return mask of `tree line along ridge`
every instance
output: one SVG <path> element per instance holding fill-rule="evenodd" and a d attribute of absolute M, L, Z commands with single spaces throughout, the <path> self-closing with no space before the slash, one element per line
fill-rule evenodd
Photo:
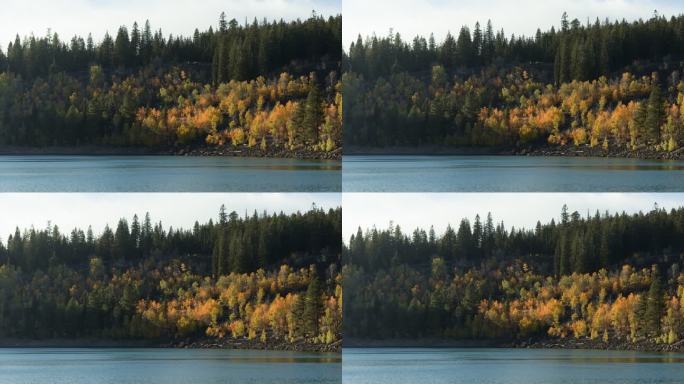
<path fill-rule="evenodd" d="M 266 152 L 306 150 L 316 152 L 329 152 L 341 147 L 341 97 L 338 77 L 340 62 L 341 16 L 325 18 L 315 15 L 304 21 L 256 21 L 241 25 L 221 14 L 218 30 L 196 31 L 192 37 L 172 36 L 164 37 L 161 30 L 152 32 L 148 21 L 142 29 L 135 23 L 129 35 L 127 27 L 121 27 L 114 38 L 107 34 L 98 45 L 90 38 L 74 37 L 68 44 L 51 32 L 45 37 L 16 38 L 9 46 L 6 55 L 0 52 L 0 144 L 12 146 L 96 145 L 165 148 L 183 145 L 253 148 Z"/>
<path fill-rule="evenodd" d="M 62 234 L 55 224 L 43 229 L 16 230 L 0 248 L 0 337 L 15 339 L 98 338 L 118 340 L 147 340 L 160 343 L 174 343 L 180 340 L 244 341 L 267 347 L 281 345 L 330 346 L 340 339 L 342 298 L 339 261 L 341 228 L 341 208 L 290 214 L 258 214 L 239 216 L 234 212 L 228 213 L 222 208 L 217 222 L 197 223 L 190 229 L 164 228 L 161 223 L 153 223 L 147 214 L 142 222 L 135 216 L 131 223 L 122 218 L 114 229 L 106 228 L 97 236 L 90 230 L 75 229 L 69 234 Z"/>

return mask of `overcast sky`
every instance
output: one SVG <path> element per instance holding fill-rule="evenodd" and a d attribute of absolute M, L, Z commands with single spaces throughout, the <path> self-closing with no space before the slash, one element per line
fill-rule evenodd
<path fill-rule="evenodd" d="M 145 19 L 149 19 L 154 31 L 161 27 L 166 37 L 170 33 L 190 36 L 197 27 L 200 31 L 208 29 L 210 25 L 216 29 L 220 13 L 225 10 L 229 20 L 234 17 L 241 25 L 246 18 L 251 22 L 255 17 L 259 20 L 308 18 L 313 10 L 325 16 L 336 15 L 341 12 L 341 0 L 139 0 L 2 0 L 0 7 L 0 45 L 5 52 L 8 42 L 18 33 L 21 37 L 31 35 L 44 36 L 48 28 L 58 33 L 63 40 L 70 40 L 75 34 L 85 37 L 91 31 L 95 40 L 99 41 L 106 31 L 115 34 L 120 25 L 125 25 L 130 29 L 134 21 L 144 26 Z"/>
<path fill-rule="evenodd" d="M 491 19 L 495 30 L 504 29 L 507 37 L 513 33 L 517 34 L 533 35 L 538 27 L 545 31 L 553 25 L 558 27 L 563 10 L 567 12 L 571 20 L 576 18 L 585 24 L 588 16 L 593 22 L 598 16 L 602 21 L 607 17 L 612 20 L 624 18 L 628 20 L 651 17 L 656 8 L 660 14 L 668 15 L 684 13 L 684 1 L 680 0 L 371 0 L 344 0 L 343 18 L 344 22 L 343 39 L 346 51 L 359 33 L 364 37 L 374 34 L 385 36 L 391 28 L 400 33 L 406 41 L 418 35 L 428 36 L 432 31 L 438 41 L 449 31 L 456 35 L 462 25 L 473 27 L 476 21 L 486 26 L 487 19 Z"/>
<path fill-rule="evenodd" d="M 317 206 L 326 209 L 340 207 L 340 196 L 336 193 L 225 193 L 93 193 L 89 194 L 73 193 L 3 193 L 0 202 L 0 238 L 4 243 L 17 226 L 22 229 L 32 227 L 44 229 L 49 221 L 59 226 L 61 232 L 66 233 L 77 227 L 84 229 L 91 224 L 95 233 L 100 233 L 107 223 L 113 228 L 121 217 L 125 217 L 130 221 L 135 213 L 142 219 L 147 211 L 154 222 L 162 221 L 166 229 L 170 225 L 176 228 L 191 228 L 196 220 L 202 223 L 212 219 L 217 220 L 220 204 L 225 204 L 228 212 L 236 210 L 242 217 L 246 211 L 251 214 L 256 209 L 260 214 L 265 210 L 270 213 L 282 211 L 288 213 L 299 211 L 308 211 L 314 202 Z"/>
<path fill-rule="evenodd" d="M 602 193 L 598 194 L 572 193 L 425 193 L 388 193 L 384 194 L 364 193 L 345 193 L 343 197 L 343 235 L 345 244 L 360 225 L 364 231 L 375 226 L 379 229 L 386 229 L 391 221 L 401 226 L 404 232 L 411 232 L 418 227 L 427 229 L 433 224 L 437 233 L 442 233 L 448 223 L 457 228 L 461 219 L 465 217 L 472 221 L 477 213 L 484 219 L 490 211 L 495 222 L 503 221 L 509 230 L 511 226 L 533 228 L 538 220 L 544 223 L 554 219 L 558 220 L 563 204 L 567 204 L 570 212 L 577 211 L 585 217 L 588 209 L 592 216 L 597 209 L 601 212 L 634 212 L 651 210 L 656 202 L 661 207 L 669 209 L 684 206 L 684 194 Z"/>

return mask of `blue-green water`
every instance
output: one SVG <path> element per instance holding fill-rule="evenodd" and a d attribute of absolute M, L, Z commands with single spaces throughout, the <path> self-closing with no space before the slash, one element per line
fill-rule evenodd
<path fill-rule="evenodd" d="M 275 192 L 335 192 L 341 190 L 341 161 L 224 157 L 145 156 L 55 156 L 33 155 L 29 156 L 0 156 L 0 192 Z"/>
<path fill-rule="evenodd" d="M 617 384 L 671 384 L 684 382 L 684 354 L 666 354 L 631 352 L 574 350 L 494 349 L 452 349 L 380 348 L 375 349 L 345 348 L 343 352 L 343 384 L 407 384 L 411 383 L 440 384 Z"/>
<path fill-rule="evenodd" d="M 684 161 L 655 161 L 632 159 L 598 158 L 499 156 L 343 156 L 343 190 L 350 192 L 565 192 L 684 192 Z"/>
<path fill-rule="evenodd" d="M 14 349 L 0 349 L 0 383 L 5 384 L 236 384 L 248 383 L 263 384 L 341 384 L 341 363 L 339 354 L 322 354 L 286 352 L 230 350 L 164 349 L 113 349 L 89 348 L 85 349 L 67 348 L 62 349 L 36 348 Z"/>

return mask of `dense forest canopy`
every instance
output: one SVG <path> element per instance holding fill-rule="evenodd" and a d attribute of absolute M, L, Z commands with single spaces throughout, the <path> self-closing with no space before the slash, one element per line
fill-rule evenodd
<path fill-rule="evenodd" d="M 351 338 L 444 338 L 491 340 L 520 340 L 529 338 L 570 337 L 637 342 L 674 343 L 684 337 L 684 309 L 680 304 L 684 294 L 684 274 L 681 270 L 684 247 L 684 208 L 666 211 L 657 207 L 647 213 L 581 215 L 564 207 L 559 221 L 538 225 L 533 229 L 507 229 L 503 223 L 495 223 L 489 214 L 486 219 L 462 220 L 457 229 L 449 227 L 440 237 L 432 230 L 417 229 L 411 233 L 405 233 L 397 226 L 384 230 L 373 229 L 353 235 L 343 252 L 345 294 L 355 298 L 345 306 L 345 334 Z"/>
<path fill-rule="evenodd" d="M 332 151 L 341 145 L 341 99 L 337 75 L 340 66 L 341 16 L 324 18 L 314 13 L 308 20 L 254 22 L 241 25 L 221 14 L 217 30 L 196 31 L 192 37 L 164 36 L 160 30 L 153 32 L 148 21 L 142 28 L 136 22 L 129 32 L 123 25 L 114 37 L 106 34 L 101 42 L 95 44 L 91 38 L 74 37 L 70 43 L 62 41 L 56 33 L 40 38 L 33 36 L 11 42 L 5 55 L 0 53 L 0 144 L 29 146 L 94 144 L 99 145 L 166 147 L 177 145 L 227 145 L 289 150 L 303 148 L 316 151 Z"/>
<path fill-rule="evenodd" d="M 341 291 L 339 280 L 339 257 L 341 249 L 341 209 L 313 209 L 304 213 L 239 215 L 221 208 L 218 220 L 202 224 L 196 222 L 192 229 L 165 229 L 161 223 L 153 223 L 147 214 L 142 221 L 135 216 L 131 222 L 121 218 L 114 230 L 106 226 L 101 235 L 94 235 L 92 230 L 75 229 L 64 235 L 55 224 L 42 229 L 16 230 L 0 248 L 0 337 L 38 338 L 69 337 L 141 338 L 167 340 L 182 337 L 227 337 L 292 342 L 332 343 L 340 338 L 341 310 Z"/>
<path fill-rule="evenodd" d="M 492 64 L 509 65 L 532 63 L 554 64 L 554 79 L 559 83 L 575 80 L 590 80 L 609 75 L 614 71 L 620 71 L 637 60 L 659 61 L 666 56 L 679 56 L 684 54 L 684 15 L 668 18 L 655 12 L 649 20 L 597 20 L 583 24 L 577 18 L 570 21 L 567 13 L 563 13 L 558 30 L 554 27 L 547 31 L 537 30 L 536 36 L 506 36 L 504 30 L 495 30 L 491 21 L 487 21 L 486 27 L 477 22 L 472 30 L 467 26 L 462 26 L 456 38 L 449 32 L 439 45 L 432 34 L 428 39 L 418 35 L 410 41 L 404 40 L 398 32 L 385 37 L 371 36 L 364 41 L 360 35 L 344 55 L 344 70 L 362 75 L 369 81 L 404 71 L 429 77 L 431 66 L 440 65 L 451 74 L 457 72 L 466 73 Z"/>
<path fill-rule="evenodd" d="M 632 150 L 644 146 L 662 151 L 672 151 L 682 144 L 681 92 L 684 87 L 680 79 L 684 46 L 684 15 L 668 18 L 656 14 L 648 20 L 578 22 L 563 15 L 560 28 L 537 32 L 534 37 L 506 36 L 503 31 L 495 31 L 490 21 L 485 28 L 478 23 L 472 31 L 464 25 L 456 39 L 450 34 L 438 45 L 433 38 L 416 37 L 412 42 L 404 41 L 399 34 L 357 40 L 344 55 L 345 140 L 348 144 L 360 146 L 434 145 L 511 147 L 540 144 L 559 145 L 573 144 Z"/>
<path fill-rule="evenodd" d="M 120 71 L 130 71 L 153 64 L 157 66 L 179 64 L 206 64 L 208 77 L 199 80 L 212 80 L 216 83 L 254 79 L 258 76 L 276 75 L 285 70 L 290 70 L 295 75 L 307 74 L 316 65 L 332 65 L 331 70 L 335 69 L 341 58 L 340 44 L 342 15 L 327 18 L 314 14 L 306 20 L 282 21 L 259 21 L 255 18 L 252 22 L 241 25 L 234 19 L 228 21 L 226 14 L 221 13 L 216 30 L 213 26 L 204 31 L 195 30 L 193 36 L 164 36 L 161 29 L 153 30 L 149 21 L 145 21 L 144 26 L 134 22 L 130 30 L 125 26 L 120 27 L 114 37 L 106 32 L 101 42 L 94 42 L 91 34 L 86 38 L 75 36 L 68 40 L 62 40 L 57 33 L 49 31 L 44 37 L 29 36 L 21 38 L 17 35 L 14 41 L 9 43 L 6 54 L 0 54 L 0 69 L 19 75 L 26 80 L 49 76 L 61 72 L 79 72 L 86 76 L 91 65 L 98 65 L 107 70 Z"/>
<path fill-rule="evenodd" d="M 433 230 L 417 229 L 407 234 L 398 226 L 383 230 L 373 229 L 364 233 L 360 229 L 351 238 L 345 254 L 347 264 L 358 265 L 373 271 L 386 269 L 395 264 L 405 264 L 429 266 L 431 257 L 436 255 L 443 258 L 449 265 L 457 267 L 470 267 L 494 261 L 510 261 L 518 258 L 533 265 L 536 270 L 551 275 L 562 275 L 597 271 L 602 268 L 616 268 L 627 262 L 641 266 L 647 266 L 660 261 L 667 262 L 684 249 L 684 207 L 668 212 L 662 209 L 655 209 L 647 213 L 627 214 L 596 213 L 584 217 L 577 211 L 570 213 L 565 205 L 558 220 L 543 224 L 538 222 L 535 228 L 506 228 L 503 222 L 495 223 L 490 213 L 482 220 L 478 214 L 473 221 L 462 219 L 456 229 L 449 225 L 442 236 L 437 236 Z"/>

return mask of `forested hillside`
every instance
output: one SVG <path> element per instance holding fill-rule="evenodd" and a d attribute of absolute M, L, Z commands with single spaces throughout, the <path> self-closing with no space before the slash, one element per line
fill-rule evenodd
<path fill-rule="evenodd" d="M 62 234 L 57 226 L 51 225 L 44 229 L 16 230 L 0 248 L 0 338 L 24 340 L 53 338 L 123 340 L 148 340 L 155 343 L 175 343 L 181 340 L 204 340 L 225 345 L 240 342 L 262 347 L 303 345 L 320 349 L 332 348 L 340 338 L 342 294 L 339 272 L 341 209 L 325 211 L 318 209 L 296 214 L 256 214 L 240 218 L 235 212 L 228 213 L 222 208 L 217 222 L 196 223 L 191 230 L 164 228 L 161 223 L 152 223 L 148 214 L 143 221 L 135 217 L 130 223 L 122 218 L 115 229 L 107 227 L 97 236 L 90 230 L 75 229 L 68 234 Z"/>
<path fill-rule="evenodd" d="M 149 21 L 141 29 L 136 22 L 130 31 L 122 25 L 114 38 L 107 33 L 99 43 L 76 36 L 65 42 L 55 33 L 42 37 L 17 38 L 9 44 L 6 54 L 0 51 L 0 145 L 19 146 L 79 146 L 86 145 L 168 148 L 178 146 L 207 146 L 253 148 L 266 152 L 304 150 L 315 152 L 331 152 L 341 145 L 341 99 L 338 75 L 340 62 L 341 16 L 326 18 L 315 15 L 304 21 L 256 21 L 241 25 L 221 14 L 218 29 L 196 30 L 192 37 L 164 35 L 161 30 L 152 31 Z"/>
<path fill-rule="evenodd" d="M 420 228 L 407 235 L 398 227 L 381 230 L 357 231 L 343 251 L 345 295 L 355 298 L 345 306 L 345 335 L 352 339 L 410 339 L 473 340 L 499 343 L 548 340 L 583 340 L 603 342 L 607 346 L 624 343 L 622 347 L 666 348 L 684 338 L 684 309 L 681 304 L 684 293 L 684 274 L 681 270 L 684 247 L 684 208 L 669 211 L 656 208 L 648 213 L 582 216 L 576 212 L 570 214 L 564 206 L 560 220 L 538 225 L 533 229 L 507 229 L 503 223 L 495 223 L 490 214 L 485 221 L 477 217 L 472 223 L 464 218 L 456 230 L 450 227 L 441 235 Z"/>
<path fill-rule="evenodd" d="M 359 38 L 344 56 L 345 143 L 359 147 L 426 146 L 510 148 L 559 147 L 586 147 L 603 149 L 606 153 L 638 151 L 672 152 L 681 146 L 683 117 L 680 111 L 684 83 L 680 78 L 684 53 L 684 16 L 667 18 L 656 13 L 652 18 L 633 22 L 598 20 L 584 24 L 563 15 L 560 28 L 537 32 L 533 37 L 505 35 L 503 31 L 495 31 L 490 21 L 484 29 L 477 23 L 472 31 L 467 27 L 462 27 L 457 37 L 449 35 L 438 45 L 433 38 L 417 37 L 406 42 L 398 33 L 385 37 Z"/>

